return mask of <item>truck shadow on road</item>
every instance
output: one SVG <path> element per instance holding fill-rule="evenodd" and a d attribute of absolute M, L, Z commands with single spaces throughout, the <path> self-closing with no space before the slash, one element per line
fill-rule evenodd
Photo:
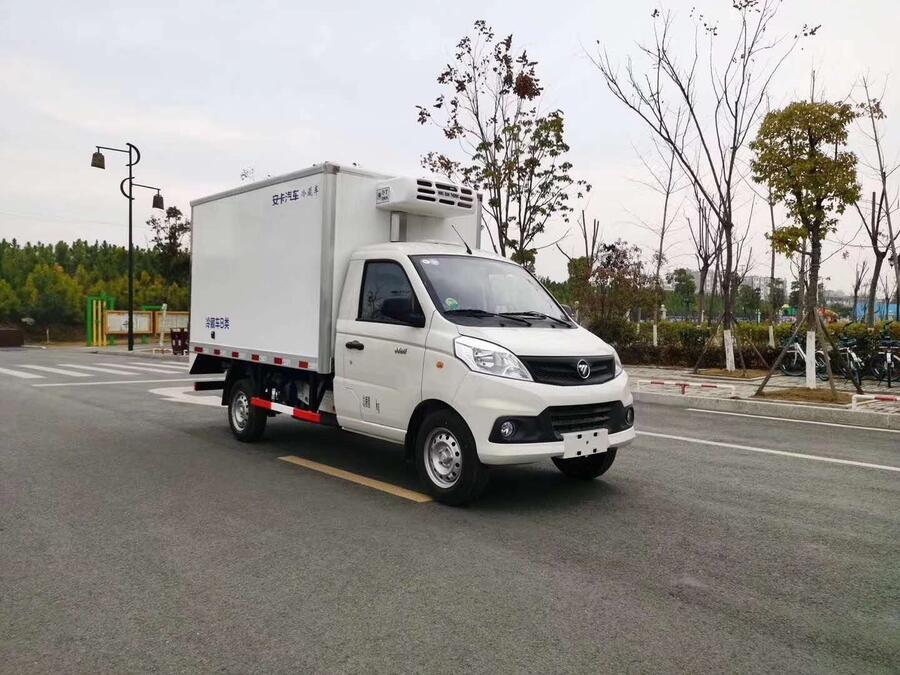
<path fill-rule="evenodd" d="M 235 441 L 235 445 L 274 458 L 293 455 L 418 492 L 423 491 L 413 463 L 405 460 L 403 448 L 397 445 L 333 429 L 304 425 L 286 420 L 282 423 L 270 423 L 263 439 L 250 447 Z M 622 489 L 617 486 L 611 472 L 612 480 L 577 481 L 562 476 L 552 464 L 548 461 L 525 465 L 492 467 L 488 486 L 481 498 L 471 505 L 469 509 L 489 511 L 567 509 L 589 502 L 594 508 L 612 504 L 622 496 Z M 347 485 L 346 489 L 357 489 Z"/>

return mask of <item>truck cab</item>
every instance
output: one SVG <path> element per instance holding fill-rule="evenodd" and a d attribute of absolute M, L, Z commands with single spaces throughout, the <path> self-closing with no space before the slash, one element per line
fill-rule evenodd
<path fill-rule="evenodd" d="M 461 245 L 430 243 L 389 243 L 361 248 L 352 255 L 345 279 L 336 328 L 334 398 L 338 422 L 342 428 L 405 444 L 415 458 L 424 481 L 435 491 L 453 492 L 461 481 L 477 489 L 480 478 L 466 475 L 465 462 L 483 465 L 523 463 L 552 458 L 566 474 L 592 479 L 610 467 L 617 448 L 634 440 L 634 409 L 627 378 L 615 350 L 574 322 L 530 273 L 505 259 L 485 251 L 469 252 Z M 474 446 L 467 456 L 466 444 Z"/>

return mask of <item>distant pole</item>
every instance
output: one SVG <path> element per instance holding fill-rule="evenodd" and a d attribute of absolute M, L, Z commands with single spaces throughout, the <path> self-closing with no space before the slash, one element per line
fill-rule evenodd
<path fill-rule="evenodd" d="M 133 186 L 141 187 L 157 191 L 152 203 L 154 209 L 164 210 L 164 202 L 158 187 L 134 183 L 133 168 L 140 160 L 141 154 L 138 148 L 130 143 L 126 143 L 127 149 L 123 149 L 104 146 L 96 146 L 96 151 L 93 155 L 91 164 L 93 168 L 105 169 L 105 157 L 100 150 L 108 150 L 128 154 L 128 177 L 123 180 L 120 185 L 120 191 L 128 201 L 128 351 L 134 351 L 134 317 L 133 308 L 134 304 L 133 217 Z M 127 192 L 125 188 L 126 181 L 128 186 Z"/>
<path fill-rule="evenodd" d="M 134 163 L 132 155 L 132 149 L 137 150 L 132 144 L 127 143 L 129 155 L 128 170 L 129 168 L 128 185 L 128 206 L 129 212 L 128 235 L 128 351 L 133 351 L 134 347 L 134 329 L 133 314 L 134 292 L 133 284 L 134 280 L 133 249 L 133 167 Z"/>

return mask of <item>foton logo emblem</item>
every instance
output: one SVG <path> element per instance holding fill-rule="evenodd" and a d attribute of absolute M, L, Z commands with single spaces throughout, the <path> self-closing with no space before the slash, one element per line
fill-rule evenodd
<path fill-rule="evenodd" d="M 576 367 L 578 374 L 582 379 L 586 379 L 590 376 L 591 372 L 591 368 L 589 363 L 583 359 L 580 359 L 577 364 Z"/>

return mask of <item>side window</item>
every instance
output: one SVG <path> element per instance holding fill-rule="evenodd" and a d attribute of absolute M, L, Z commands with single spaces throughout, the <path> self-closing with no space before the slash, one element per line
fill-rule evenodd
<path fill-rule="evenodd" d="M 383 313 L 385 300 L 405 300 L 411 307 L 418 308 L 418 304 L 405 272 L 399 263 L 388 261 L 371 261 L 366 263 L 363 275 L 358 316 L 358 320 L 388 323 L 400 323 L 394 319 L 387 316 Z"/>

